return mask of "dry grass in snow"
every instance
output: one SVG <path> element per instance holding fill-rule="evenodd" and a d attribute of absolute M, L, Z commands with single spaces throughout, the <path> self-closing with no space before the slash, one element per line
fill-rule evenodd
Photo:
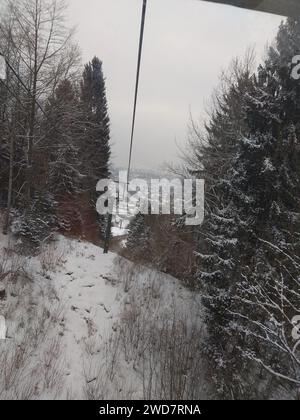
<path fill-rule="evenodd" d="M 73 241 L 60 237 L 58 241 L 47 246 L 38 257 L 21 259 L 12 264 L 12 256 L 5 264 L 14 265 L 14 270 L 6 277 L 6 288 L 7 298 L 1 304 L 1 312 L 6 316 L 8 327 L 8 339 L 0 342 L 0 364 L 4 367 L 0 382 L 0 399 L 12 398 L 17 399 L 191 399 L 205 398 L 207 392 L 204 381 L 204 369 L 201 362 L 203 332 L 202 313 L 199 296 L 184 289 L 176 279 L 146 268 L 135 265 L 113 254 L 103 255 L 101 249 L 88 243 Z"/>

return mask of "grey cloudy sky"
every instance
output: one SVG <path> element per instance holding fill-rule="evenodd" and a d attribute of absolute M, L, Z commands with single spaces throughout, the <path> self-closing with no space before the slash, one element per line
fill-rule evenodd
<path fill-rule="evenodd" d="M 138 109 L 133 157 L 133 166 L 137 168 L 157 168 L 167 161 L 175 161 L 178 155 L 178 149 L 176 143 L 184 146 L 187 136 L 187 128 L 190 110 L 194 117 L 201 120 L 213 89 L 217 84 L 221 70 L 227 68 L 233 56 L 243 56 L 248 46 L 255 46 L 259 58 L 264 54 L 266 42 L 272 42 L 282 18 L 277 16 L 194 0 L 148 0 L 148 7 Z M 133 101 L 139 32 L 142 0 L 69 0 L 70 22 L 78 26 L 77 37 L 85 63 L 97 54 L 102 60 L 106 77 L 113 143 L 113 164 L 121 166 L 127 166 Z"/>

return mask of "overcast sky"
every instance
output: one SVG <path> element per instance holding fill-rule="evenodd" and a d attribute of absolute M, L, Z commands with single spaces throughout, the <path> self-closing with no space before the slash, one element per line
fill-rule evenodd
<path fill-rule="evenodd" d="M 133 166 L 137 168 L 157 168 L 167 161 L 175 161 L 178 155 L 178 148 L 176 144 L 185 145 L 190 108 L 194 117 L 199 121 L 205 116 L 204 112 L 213 89 L 217 84 L 221 70 L 227 68 L 233 56 L 243 56 L 248 46 L 255 46 L 258 57 L 262 57 L 267 43 L 272 41 L 282 18 L 277 16 L 194 0 L 148 0 L 148 5 L 136 129 L 133 157 Z M 113 146 L 113 164 L 126 167 L 128 161 L 129 145 L 141 11 L 142 0 L 69 0 L 70 23 L 77 26 L 77 37 L 85 63 L 96 54 L 103 62 L 106 79 L 110 114 Z"/>

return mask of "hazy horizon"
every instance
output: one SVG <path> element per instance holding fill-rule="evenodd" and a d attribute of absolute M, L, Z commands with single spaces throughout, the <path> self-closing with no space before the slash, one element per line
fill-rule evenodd
<path fill-rule="evenodd" d="M 248 47 L 255 47 L 258 59 L 262 57 L 266 44 L 273 40 L 282 17 L 215 4 L 193 0 L 149 0 L 148 5 L 146 25 L 134 148 L 133 153 L 133 167 L 138 168 L 156 169 L 166 161 L 175 161 L 178 155 L 178 144 L 184 147 L 187 136 L 187 130 L 190 112 L 199 121 L 205 117 L 205 110 L 222 69 L 226 69 L 234 56 L 243 56 Z M 77 26 L 76 38 L 82 51 L 83 62 L 88 62 L 95 54 L 102 60 L 106 79 L 113 146 L 113 154 L 112 163 L 116 166 L 127 166 L 128 158 L 138 44 L 142 0 L 70 0 L 69 5 L 69 19 L 71 24 Z"/>

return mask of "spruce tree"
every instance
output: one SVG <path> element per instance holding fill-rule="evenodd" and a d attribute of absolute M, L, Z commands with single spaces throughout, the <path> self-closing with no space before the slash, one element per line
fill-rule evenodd
<path fill-rule="evenodd" d="M 81 84 L 81 104 L 83 115 L 84 130 L 82 134 L 81 154 L 83 161 L 81 170 L 86 176 L 84 187 L 89 199 L 91 207 L 95 209 L 97 197 L 96 188 L 97 182 L 102 179 L 108 179 L 110 175 L 109 165 L 111 152 L 110 145 L 110 121 L 108 113 L 108 106 L 107 102 L 105 81 L 102 68 L 102 62 L 95 56 L 92 61 L 85 66 Z M 97 216 L 99 221 L 100 233 L 103 239 L 106 231 L 107 217 Z"/>
<path fill-rule="evenodd" d="M 82 183 L 85 178 L 80 172 L 81 164 L 81 157 L 79 152 L 81 139 L 81 119 L 82 115 L 79 104 L 79 100 L 75 86 L 68 80 L 64 80 L 58 86 L 53 96 L 49 99 L 47 109 L 47 118 L 45 119 L 43 128 L 47 134 L 42 148 L 48 152 L 47 161 L 48 170 L 47 173 L 47 182 L 49 190 L 54 196 L 57 203 L 57 209 L 59 216 L 59 225 L 64 231 L 69 230 L 77 224 L 79 220 L 78 198 L 82 188 Z"/>
<path fill-rule="evenodd" d="M 46 140 L 49 156 L 49 185 L 51 191 L 58 199 L 65 195 L 72 195 L 80 192 L 80 185 L 82 181 L 82 177 L 79 171 L 80 167 L 79 142 L 80 142 L 80 124 L 79 101 L 75 89 L 70 81 L 66 80 L 60 83 L 55 92 L 54 96 L 50 98 L 47 110 L 49 113 L 45 122 L 45 130 L 49 126 L 49 133 Z"/>
<path fill-rule="evenodd" d="M 219 202 L 208 216 L 206 223 L 207 240 L 200 244 L 198 276 L 206 295 L 205 302 L 208 309 L 208 321 L 210 337 L 209 348 L 218 391 L 225 397 L 236 398 L 272 397 L 271 382 L 278 388 L 284 379 L 284 386 L 290 386 L 295 393 L 295 384 L 299 377 L 299 361 L 296 370 L 291 340 L 286 339 L 292 328 L 291 319 L 299 308 L 299 221 L 300 174 L 299 167 L 299 103 L 298 96 L 299 86 L 290 77 L 292 55 L 296 54 L 299 24 L 290 20 L 280 28 L 275 49 L 271 48 L 266 62 L 260 67 L 251 87 L 241 102 L 245 111 L 245 124 L 239 135 L 235 155 L 226 174 L 217 183 L 214 190 Z M 259 376 L 263 378 L 265 386 L 258 391 L 254 380 Z"/>
<path fill-rule="evenodd" d="M 87 188 L 91 188 L 91 192 L 95 190 L 97 182 L 101 179 L 107 179 L 110 174 L 109 167 L 110 153 L 110 122 L 108 114 L 108 107 L 107 103 L 105 81 L 102 68 L 102 63 L 96 56 L 92 61 L 85 66 L 81 87 L 81 102 L 84 115 L 84 141 L 81 148 L 85 158 L 85 168 L 86 172 L 89 176 L 88 180 L 89 184 Z"/>

